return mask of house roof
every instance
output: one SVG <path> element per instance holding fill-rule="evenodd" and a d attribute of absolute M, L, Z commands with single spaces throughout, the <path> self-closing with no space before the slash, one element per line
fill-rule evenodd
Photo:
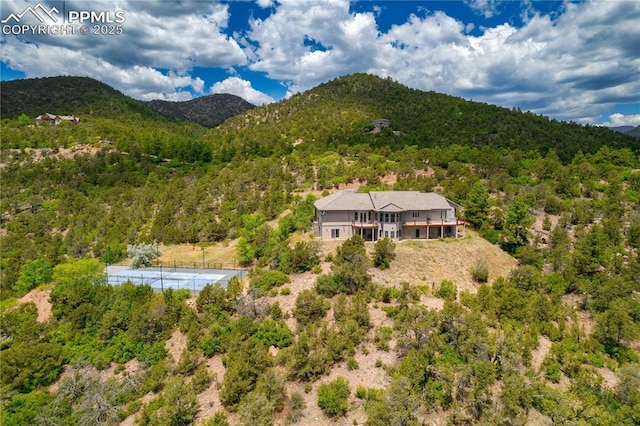
<path fill-rule="evenodd" d="M 36 120 L 57 120 L 57 119 L 65 121 L 79 121 L 79 118 L 72 115 L 59 115 L 47 113 L 45 113 L 36 117 Z"/>
<path fill-rule="evenodd" d="M 319 200 L 314 203 L 315 207 L 320 210 L 345 211 L 361 211 L 372 210 L 386 212 L 393 212 L 427 210 L 447 210 L 451 208 L 459 208 L 460 206 L 452 202 L 441 195 L 436 193 L 426 193 L 415 191 L 373 191 L 369 193 L 357 193 L 355 188 L 337 191 L 330 195 Z"/>
<path fill-rule="evenodd" d="M 79 120 L 78 118 L 72 115 L 59 115 L 58 117 L 62 120 L 71 121 L 75 121 Z"/>
<path fill-rule="evenodd" d="M 358 193 L 356 188 L 337 191 L 328 196 L 317 201 L 313 204 L 320 210 L 334 210 L 332 211 L 341 210 L 371 210 L 372 206 L 369 194 L 365 193 Z"/>
<path fill-rule="evenodd" d="M 57 116 L 53 114 L 48 113 L 44 113 L 36 117 L 36 120 L 55 120 Z"/>

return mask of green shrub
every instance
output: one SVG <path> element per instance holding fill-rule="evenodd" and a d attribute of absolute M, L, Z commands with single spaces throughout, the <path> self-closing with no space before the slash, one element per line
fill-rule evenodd
<path fill-rule="evenodd" d="M 500 233 L 496 230 L 491 227 L 488 222 L 484 222 L 479 229 L 479 233 L 481 237 L 493 244 L 498 244 L 500 240 Z"/>
<path fill-rule="evenodd" d="M 300 324 L 305 325 L 316 321 L 324 317 L 325 314 L 329 307 L 325 303 L 325 299 L 314 291 L 312 290 L 305 290 L 300 293 L 296 299 L 295 307 L 293 311 L 293 315 Z"/>
<path fill-rule="evenodd" d="M 317 293 L 322 295 L 326 297 L 331 297 L 339 293 L 341 288 L 340 284 L 333 274 L 327 274 L 318 276 L 315 287 Z"/>
<path fill-rule="evenodd" d="M 275 287 L 278 287 L 286 283 L 290 283 L 290 276 L 280 271 L 265 271 L 260 273 L 256 276 L 252 278 L 251 283 L 252 286 L 259 288 L 264 291 L 268 291 Z"/>
<path fill-rule="evenodd" d="M 213 416 L 208 418 L 203 424 L 203 426 L 229 426 L 226 413 L 222 411 L 217 411 Z"/>
<path fill-rule="evenodd" d="M 544 373 L 546 379 L 552 382 L 557 383 L 561 380 L 561 367 L 559 363 L 548 357 L 546 357 L 541 365 L 541 369 Z"/>
<path fill-rule="evenodd" d="M 179 361 L 174 370 L 175 373 L 187 376 L 193 374 L 196 370 L 200 364 L 200 357 L 201 353 L 198 351 L 191 351 L 186 348 L 182 351 Z"/>
<path fill-rule="evenodd" d="M 350 371 L 355 370 L 359 368 L 359 365 L 357 361 L 354 357 L 349 357 L 346 362 L 347 368 Z"/>
<path fill-rule="evenodd" d="M 18 279 L 12 288 L 20 294 L 24 294 L 40 285 L 52 281 L 53 270 L 52 266 L 45 258 L 38 258 L 40 259 L 30 260 L 21 266 Z"/>
<path fill-rule="evenodd" d="M 304 399 L 304 398 L 299 392 L 296 392 L 292 393 L 290 401 L 291 409 L 296 410 L 304 409 L 306 406 Z"/>
<path fill-rule="evenodd" d="M 473 280 L 477 283 L 484 283 L 488 282 L 489 273 L 488 264 L 484 259 L 479 259 L 470 269 L 469 271 L 471 275 Z"/>
<path fill-rule="evenodd" d="M 350 394 L 349 381 L 342 377 L 337 377 L 336 379 L 328 383 L 321 384 L 318 388 L 318 405 L 327 416 L 332 418 L 342 416 L 348 411 L 348 398 Z"/>
<path fill-rule="evenodd" d="M 374 341 L 375 345 L 378 350 L 386 351 L 390 350 L 389 342 L 392 336 L 392 328 L 384 326 L 375 330 Z"/>
<path fill-rule="evenodd" d="M 290 408 L 285 421 L 285 424 L 291 424 L 296 423 L 304 416 L 302 411 L 306 406 L 303 396 L 299 392 L 294 392 L 291 396 L 289 404 Z"/>
<path fill-rule="evenodd" d="M 317 242 L 313 241 L 308 242 L 300 241 L 299 240 L 291 251 L 291 259 L 292 267 L 294 272 L 301 273 L 310 270 L 319 264 L 319 246 Z"/>
<path fill-rule="evenodd" d="M 435 289 L 434 295 L 447 301 L 455 301 L 457 294 L 457 286 L 450 280 L 443 280 L 438 288 Z"/>
<path fill-rule="evenodd" d="M 387 237 L 382 239 L 378 240 L 374 246 L 373 260 L 374 266 L 380 269 L 387 269 L 390 265 L 390 261 L 395 258 L 395 243 Z"/>
<path fill-rule="evenodd" d="M 262 343 L 266 347 L 274 346 L 278 348 L 282 348 L 292 345 L 294 335 L 287 326 L 285 322 L 281 320 L 265 319 L 255 333 L 253 337 Z"/>
<path fill-rule="evenodd" d="M 191 386 L 196 393 L 202 392 L 210 386 L 212 379 L 208 372 L 207 366 L 204 363 L 199 365 L 194 374 L 190 383 Z"/>

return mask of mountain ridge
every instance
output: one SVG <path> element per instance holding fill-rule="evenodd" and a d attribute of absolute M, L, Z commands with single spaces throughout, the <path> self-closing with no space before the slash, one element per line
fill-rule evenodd
<path fill-rule="evenodd" d="M 472 101 L 450 95 L 410 88 L 392 80 L 366 74 L 352 74 L 337 78 L 285 100 L 253 109 L 241 115 L 232 118 L 215 130 L 223 140 L 234 139 L 240 150 L 255 149 L 247 146 L 259 140 L 261 152 L 273 152 L 306 142 L 313 142 L 317 149 L 331 149 L 340 144 L 355 145 L 365 143 L 377 147 L 414 145 L 420 147 L 446 146 L 453 144 L 538 151 L 544 154 L 553 149 L 563 161 L 568 161 L 579 151 L 593 153 L 605 145 L 615 148 L 640 149 L 640 142 L 624 134 L 612 132 L 603 127 L 562 122 L 528 112 Z M 390 127 L 375 135 L 369 133 L 375 119 L 389 119 Z"/>
<path fill-rule="evenodd" d="M 250 109 L 255 108 L 255 106 L 244 99 L 238 96 L 230 94 L 215 94 L 198 97 L 187 101 L 175 101 L 153 100 L 144 103 L 154 110 L 172 116 L 194 122 L 206 127 L 215 127 L 231 117 L 245 112 Z"/>
<path fill-rule="evenodd" d="M 263 157 L 289 151 L 306 142 L 312 150 L 334 149 L 339 145 L 368 144 L 374 148 L 385 147 L 392 149 L 407 146 L 427 147 L 461 145 L 495 149 L 515 149 L 545 153 L 553 149 L 562 161 L 569 162 L 577 152 L 594 153 L 604 146 L 640 150 L 640 141 L 631 135 L 613 132 L 603 127 L 562 122 L 543 116 L 465 99 L 435 92 L 410 88 L 391 79 L 360 73 L 339 77 L 276 103 L 250 108 L 247 102 L 232 95 L 207 96 L 180 103 L 154 101 L 147 103 L 133 99 L 99 81 L 85 77 L 51 77 L 0 82 L 2 94 L 2 118 L 17 118 L 22 112 L 34 117 L 45 112 L 58 114 L 91 115 L 133 123 L 139 117 L 146 121 L 144 126 L 166 125 L 181 126 L 184 120 L 198 120 L 202 126 L 218 126 L 197 136 L 199 149 L 212 150 L 212 157 L 224 162 L 239 154 L 256 153 Z M 237 107 L 227 118 L 212 113 L 219 112 L 212 100 L 224 100 Z M 389 119 L 389 127 L 371 132 L 377 119 Z M 150 153 L 158 156 L 162 151 L 149 140 L 148 147 L 155 146 Z"/>
<path fill-rule="evenodd" d="M 182 102 L 173 102 L 158 100 L 146 102 L 134 99 L 126 95 L 105 83 L 89 77 L 57 76 L 14 80 L 0 81 L 0 106 L 1 118 L 15 119 L 21 114 L 26 114 L 32 118 L 44 113 L 64 115 L 95 115 L 107 118 L 117 118 L 138 114 L 142 117 L 155 120 L 176 120 L 189 121 L 207 127 L 214 127 L 230 117 L 255 106 L 234 95 L 223 94 L 205 96 Z"/>

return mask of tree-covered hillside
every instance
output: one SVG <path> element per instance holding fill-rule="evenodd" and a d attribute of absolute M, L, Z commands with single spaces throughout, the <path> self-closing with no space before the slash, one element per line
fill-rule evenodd
<path fill-rule="evenodd" d="M 495 425 L 551 424 L 640 425 L 640 159 L 636 140 L 601 129 L 556 122 L 540 117 L 436 94 L 410 90 L 390 80 L 356 74 L 339 79 L 281 102 L 250 110 L 215 129 L 166 118 L 106 92 L 102 109 L 64 108 L 76 94 L 59 104 L 62 112 L 82 116 L 78 125 L 36 126 L 26 104 L 2 120 L 0 230 L 0 424 L 44 424 L 166 424 L 237 425 L 306 424 L 315 421 L 373 425 L 441 423 Z M 314 200 L 345 185 L 361 185 L 360 189 L 437 191 L 463 206 L 468 236 L 453 243 L 447 240 L 365 243 L 357 237 L 338 244 L 316 241 L 311 230 Z M 232 281 L 227 289 L 210 286 L 192 298 L 187 290 L 155 292 L 148 286 L 106 285 L 104 264 L 127 263 L 127 245 L 184 243 L 199 256 L 198 246 L 234 252 L 233 262 L 250 270 L 244 282 Z M 445 279 L 435 279 L 436 273 L 407 274 L 412 262 L 438 265 L 440 255 L 476 240 L 519 265 L 499 276 L 482 251 L 470 268 L 449 267 Z M 50 309 L 44 316 L 31 301 L 38 295 Z M 390 129 L 371 126 L 378 118 L 390 119 Z"/>
<path fill-rule="evenodd" d="M 148 101 L 146 104 L 156 111 L 175 117 L 194 122 L 206 127 L 215 127 L 231 117 L 242 113 L 256 107 L 238 96 L 228 94 L 216 94 L 196 98 L 188 101 L 174 102 L 159 100 Z"/>
<path fill-rule="evenodd" d="M 0 103 L 3 119 L 15 119 L 21 114 L 25 114 L 33 118 L 45 112 L 62 115 L 70 115 L 74 114 L 80 116 L 94 115 L 116 119 L 122 119 L 133 114 L 137 114 L 144 118 L 152 118 L 158 120 L 162 117 L 140 102 L 133 99 L 97 80 L 85 77 L 66 77 L 51 77 L 4 81 L 0 81 Z"/>
<path fill-rule="evenodd" d="M 391 80 L 365 74 L 356 74 L 335 79 L 284 101 L 255 109 L 231 120 L 217 132 L 209 134 L 213 141 L 227 143 L 232 141 L 248 150 L 256 150 L 255 143 L 263 153 L 281 152 L 286 146 L 302 141 L 318 152 L 334 148 L 340 144 L 399 147 L 406 146 L 430 147 L 454 144 L 484 147 L 535 150 L 543 154 L 552 149 L 565 162 L 578 152 L 594 153 L 604 144 L 612 148 L 630 148 L 635 151 L 640 148 L 640 141 L 599 127 L 560 122 L 545 117 L 467 100 L 442 94 L 411 89 Z M 391 123 L 390 129 L 380 133 L 369 134 L 373 120 L 387 118 Z"/>

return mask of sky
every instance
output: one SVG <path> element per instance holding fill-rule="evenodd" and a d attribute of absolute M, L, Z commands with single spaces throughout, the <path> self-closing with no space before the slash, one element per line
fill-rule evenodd
<path fill-rule="evenodd" d="M 412 88 L 449 94 L 468 99 L 544 115 L 559 120 L 611 126 L 640 125 L 640 0 L 606 1 L 467 0 L 453 1 L 301 0 L 179 1 L 117 0 L 66 1 L 0 0 L 0 76 L 1 80 L 62 75 L 93 77 L 137 99 L 186 100 L 205 95 L 230 92 L 258 105 L 276 102 L 343 75 L 362 72 L 390 78 Z"/>

